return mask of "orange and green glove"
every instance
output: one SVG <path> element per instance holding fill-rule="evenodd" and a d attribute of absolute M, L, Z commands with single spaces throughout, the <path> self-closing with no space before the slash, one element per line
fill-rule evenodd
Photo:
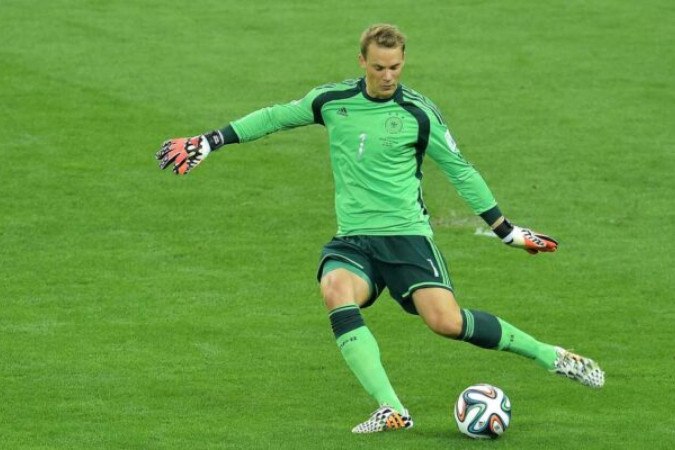
<path fill-rule="evenodd" d="M 211 152 L 220 145 L 222 145 L 223 139 L 219 132 L 213 132 L 208 134 L 196 136 L 188 138 L 176 138 L 165 141 L 162 147 L 156 154 L 156 158 L 160 161 L 159 165 L 160 169 L 164 169 L 173 163 L 173 172 L 179 175 L 185 175 L 204 160 Z"/>
<path fill-rule="evenodd" d="M 522 228 L 514 225 L 510 233 L 504 237 L 502 237 L 502 241 L 506 244 L 517 248 L 521 248 L 532 254 L 536 254 L 539 252 L 555 252 L 558 246 L 558 242 L 550 236 L 544 234 L 538 233 L 526 228 Z"/>

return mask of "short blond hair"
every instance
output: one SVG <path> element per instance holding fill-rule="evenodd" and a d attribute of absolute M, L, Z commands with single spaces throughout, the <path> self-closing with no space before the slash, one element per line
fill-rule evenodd
<path fill-rule="evenodd" d="M 370 44 L 373 43 L 381 47 L 390 48 L 401 48 L 404 53 L 405 51 L 406 37 L 395 25 L 387 24 L 374 24 L 369 27 L 362 33 L 360 41 L 360 51 L 364 58 L 367 56 L 367 51 Z"/>

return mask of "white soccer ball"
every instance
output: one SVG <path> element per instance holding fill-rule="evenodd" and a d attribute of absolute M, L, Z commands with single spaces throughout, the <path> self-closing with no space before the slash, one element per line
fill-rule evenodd
<path fill-rule="evenodd" d="M 509 399 L 500 388 L 487 384 L 478 384 L 466 388 L 460 395 L 455 405 L 454 416 L 459 430 L 464 434 L 473 438 L 483 439 L 499 437 L 510 424 L 511 414 L 511 404 Z"/>

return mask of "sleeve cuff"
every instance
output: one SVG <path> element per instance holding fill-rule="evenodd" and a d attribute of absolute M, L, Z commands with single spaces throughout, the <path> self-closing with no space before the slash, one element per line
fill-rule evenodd
<path fill-rule="evenodd" d="M 498 205 L 495 206 L 488 210 L 480 214 L 480 217 L 486 222 L 488 226 L 492 227 L 492 226 L 499 218 L 503 216 L 503 215 Z"/>
<path fill-rule="evenodd" d="M 225 145 L 237 143 L 240 143 L 240 138 L 236 133 L 231 125 L 228 125 L 220 130 L 223 137 L 223 144 Z"/>

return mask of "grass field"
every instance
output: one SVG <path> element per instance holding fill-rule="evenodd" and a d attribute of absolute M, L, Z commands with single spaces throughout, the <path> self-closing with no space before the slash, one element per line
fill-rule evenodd
<path fill-rule="evenodd" d="M 675 6 L 668 0 L 623 1 L 619 0 L 357 2 L 169 0 L 0 0 L 0 133 L 3 137 L 0 176 L 0 448 L 127 449 L 203 448 L 410 449 L 674 448 L 675 444 L 674 256 L 675 90 Z M 481 225 L 430 160 L 425 165 L 425 197 L 433 215 L 437 242 L 447 256 L 461 305 L 491 311 L 546 341 L 570 347 L 597 359 L 608 373 L 605 389 L 594 391 L 547 374 L 526 359 L 439 339 L 385 295 L 364 317 L 378 339 L 391 380 L 417 422 L 411 432 L 355 437 L 348 430 L 376 407 L 351 375 L 336 349 L 314 276 L 320 248 L 335 232 L 331 177 L 324 129 L 317 126 L 285 132 L 217 153 L 184 179 L 159 171 L 152 156 L 167 137 L 196 134 L 217 127 L 260 107 L 299 98 L 316 85 L 361 75 L 356 60 L 358 35 L 368 24 L 383 21 L 397 23 L 410 38 L 404 83 L 432 98 L 444 113 L 465 156 L 480 170 L 511 220 L 550 233 L 562 242 L 558 254 L 532 257 L 473 232 Z M 458 434 L 449 411 L 461 389 L 478 381 L 501 385 L 513 402 L 513 427 L 497 442 L 474 442 Z"/>

